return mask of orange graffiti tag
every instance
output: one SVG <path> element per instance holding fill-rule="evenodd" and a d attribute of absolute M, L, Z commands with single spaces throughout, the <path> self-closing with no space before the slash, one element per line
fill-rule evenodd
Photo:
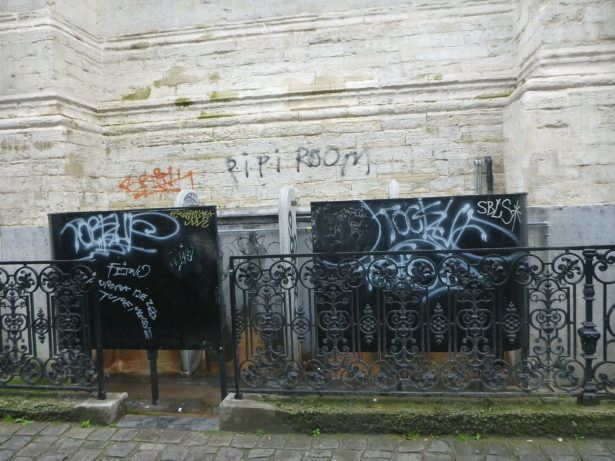
<path fill-rule="evenodd" d="M 170 166 L 164 171 L 157 167 L 153 169 L 151 174 L 146 172 L 136 177 L 132 176 L 128 176 L 119 183 L 119 188 L 131 194 L 136 199 L 149 196 L 158 193 L 162 195 L 164 193 L 176 193 L 181 191 L 182 187 L 193 189 L 194 187 L 192 170 L 182 175 L 179 168 L 174 169 Z"/>

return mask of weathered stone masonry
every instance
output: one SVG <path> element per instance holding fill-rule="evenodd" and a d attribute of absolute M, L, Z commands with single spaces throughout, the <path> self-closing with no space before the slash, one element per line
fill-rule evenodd
<path fill-rule="evenodd" d="M 275 207 L 280 186 L 294 184 L 301 207 L 313 199 L 386 198 L 388 179 L 398 179 L 402 196 L 472 193 L 474 189 L 474 158 L 490 155 L 494 161 L 496 192 L 529 192 L 529 201 L 545 221 L 574 219 L 580 211 L 606 223 L 612 220 L 615 197 L 615 5 L 611 0 L 420 1 L 365 0 L 292 2 L 196 1 L 3 0 L 0 13 L 0 256 L 12 255 L 15 235 L 38 235 L 32 226 L 45 226 L 48 212 L 171 205 L 175 193 L 152 190 L 140 195 L 130 191 L 172 179 L 182 187 L 193 185 L 203 201 L 225 208 Z M 583 205 L 564 213 L 550 205 Z"/>

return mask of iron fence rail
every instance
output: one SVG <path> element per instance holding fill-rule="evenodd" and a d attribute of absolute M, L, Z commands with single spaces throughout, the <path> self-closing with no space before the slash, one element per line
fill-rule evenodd
<path fill-rule="evenodd" d="M 438 250 L 399 252 L 238 256 L 230 258 L 230 293 L 236 393 L 240 398 L 242 392 L 419 394 L 439 395 L 458 394 L 540 395 L 575 394 L 582 402 L 591 402 L 615 392 L 615 247 L 601 247 Z"/>
<path fill-rule="evenodd" d="M 99 399 L 105 399 L 100 314 L 97 301 L 95 275 L 91 261 L 10 261 L 0 263 L 0 388 L 21 388 L 96 391 Z"/>

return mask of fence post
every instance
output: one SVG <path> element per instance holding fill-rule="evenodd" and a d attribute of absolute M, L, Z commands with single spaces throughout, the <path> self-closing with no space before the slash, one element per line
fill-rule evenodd
<path fill-rule="evenodd" d="M 232 348 L 233 352 L 234 375 L 235 389 L 235 399 L 241 399 L 242 397 L 240 389 L 240 375 L 238 351 L 237 352 L 239 334 L 238 327 L 238 321 L 237 316 L 240 315 L 236 308 L 237 299 L 236 301 L 235 287 L 236 277 L 233 257 L 231 257 L 229 261 L 229 283 L 230 299 L 231 321 Z"/>
<path fill-rule="evenodd" d="M 187 377 L 191 376 L 197 368 L 201 360 L 203 354 L 203 350 L 180 350 L 180 355 L 181 375 Z M 198 195 L 194 190 L 188 189 L 184 189 L 177 194 L 174 200 L 174 207 L 187 207 L 198 206 Z"/>
<path fill-rule="evenodd" d="M 597 343 L 601 335 L 598 331 L 596 325 L 593 320 L 593 303 L 595 299 L 595 290 L 593 282 L 593 261 L 597 253 L 595 249 L 583 249 L 584 263 L 584 268 L 585 282 L 583 290 L 583 297 L 585 301 L 585 320 L 577 331 L 581 340 L 581 344 L 583 352 L 582 356 L 585 360 L 583 383 L 583 388 L 582 393 L 578 395 L 577 402 L 586 405 L 597 405 L 599 401 L 597 393 L 598 389 L 593 377 L 593 369 L 592 362 L 597 358 L 595 356 Z"/>
<path fill-rule="evenodd" d="M 96 342 L 95 346 L 96 352 L 96 360 L 97 384 L 97 400 L 106 400 L 104 366 L 104 355 L 102 339 L 102 317 L 100 304 L 98 300 L 97 292 L 95 287 L 91 296 L 90 294 L 90 302 L 92 302 L 95 307 L 94 315 L 95 317 L 95 332 Z"/>

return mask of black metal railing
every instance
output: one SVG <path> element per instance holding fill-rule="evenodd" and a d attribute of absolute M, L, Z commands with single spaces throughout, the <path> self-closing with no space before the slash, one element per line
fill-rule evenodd
<path fill-rule="evenodd" d="M 99 310 L 96 293 L 95 275 L 91 262 L 51 261 L 35 261 L 31 262 L 0 262 L 0 388 L 28 388 L 96 391 L 99 399 L 105 399 Z M 93 349 L 97 352 L 94 358 Z"/>
<path fill-rule="evenodd" d="M 529 248 L 476 250 L 280 255 L 231 257 L 229 270 L 236 392 L 239 398 L 242 392 L 284 393 L 475 394 L 524 395 L 528 393 L 577 395 L 580 401 L 591 402 L 615 392 L 615 247 L 571 248 Z"/>

